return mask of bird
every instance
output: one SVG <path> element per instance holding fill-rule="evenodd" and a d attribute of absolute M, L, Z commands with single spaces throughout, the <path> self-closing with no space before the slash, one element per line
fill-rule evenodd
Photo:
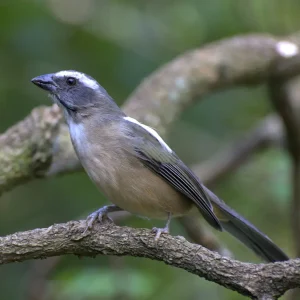
<path fill-rule="evenodd" d="M 159 239 L 161 235 L 169 233 L 171 218 L 199 214 L 214 228 L 219 231 L 226 231 L 236 238 L 260 257 L 267 262 L 284 261 L 290 258 L 263 233 L 247 220 L 231 208 L 222 200 L 206 187 L 192 171 L 177 155 L 154 129 L 125 114 L 102 86 L 92 77 L 84 73 L 72 70 L 65 70 L 57 72 L 41 75 L 31 79 L 32 83 L 49 93 L 54 102 L 62 108 L 69 131 L 72 143 L 78 158 L 89 177 L 112 204 L 105 206 L 90 214 L 87 218 L 87 229 L 91 229 L 96 220 L 102 222 L 108 213 L 125 210 L 135 215 L 156 219 L 167 219 L 165 227 L 151 229 L 155 234 L 155 240 Z"/>

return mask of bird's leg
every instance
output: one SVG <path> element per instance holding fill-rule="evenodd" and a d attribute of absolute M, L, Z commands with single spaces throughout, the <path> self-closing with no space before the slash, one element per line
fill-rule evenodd
<path fill-rule="evenodd" d="M 171 213 L 168 213 L 168 217 L 167 222 L 164 228 L 155 228 L 157 227 L 152 228 L 152 232 L 156 233 L 155 237 L 155 241 L 157 241 L 159 239 L 161 234 L 168 234 L 169 232 L 169 228 L 171 220 Z"/>
<path fill-rule="evenodd" d="M 84 233 L 85 234 L 87 230 L 91 229 L 96 221 L 98 221 L 101 223 L 102 223 L 104 218 L 107 218 L 112 221 L 107 215 L 109 213 L 118 211 L 122 211 L 123 209 L 115 205 L 107 205 L 88 215 L 87 220 L 86 218 L 87 225 L 85 230 Z"/>

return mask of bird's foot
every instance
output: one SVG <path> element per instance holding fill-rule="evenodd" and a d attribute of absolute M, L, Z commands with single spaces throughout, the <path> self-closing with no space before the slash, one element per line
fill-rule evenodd
<path fill-rule="evenodd" d="M 113 222 L 111 218 L 106 215 L 110 212 L 112 212 L 117 210 L 114 205 L 109 205 L 101 208 L 87 216 L 86 223 L 87 224 L 85 230 L 83 234 L 84 235 L 92 228 L 95 223 L 96 222 L 103 223 L 105 219 L 111 221 L 109 222 Z"/>
<path fill-rule="evenodd" d="M 155 233 L 156 233 L 154 241 L 155 240 L 156 242 L 160 238 L 161 234 L 169 234 L 169 230 L 171 219 L 171 213 L 168 213 L 167 216 L 168 216 L 167 218 L 167 222 L 164 228 L 155 228 L 157 227 L 152 228 L 152 232 Z"/>
<path fill-rule="evenodd" d="M 158 241 L 159 237 L 160 239 L 161 234 L 169 234 L 169 229 L 167 226 L 163 228 L 155 228 L 157 227 L 152 228 L 152 230 L 151 231 L 156 234 L 154 240 L 157 241 Z"/>

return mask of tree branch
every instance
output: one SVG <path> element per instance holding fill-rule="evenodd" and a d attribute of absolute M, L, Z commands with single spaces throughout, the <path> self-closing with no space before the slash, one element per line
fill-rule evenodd
<path fill-rule="evenodd" d="M 205 226 L 202 221 L 199 217 L 186 216 L 177 219 L 185 230 L 188 235 L 194 243 L 201 245 L 210 250 L 218 252 L 220 255 L 233 258 L 234 256 L 229 249 L 224 246 L 217 238 L 212 231 Z"/>
<path fill-rule="evenodd" d="M 169 235 L 163 235 L 156 243 L 150 230 L 119 227 L 111 223 L 97 224 L 90 234 L 82 236 L 86 225 L 86 221 L 72 221 L 64 224 L 56 224 L 48 228 L 36 229 L 29 231 L 16 233 L 5 237 L 0 237 L 0 264 L 36 259 L 69 254 L 94 257 L 99 254 L 108 255 L 144 257 L 164 262 L 169 265 L 187 270 L 187 271 L 231 289 L 255 299 L 275 299 L 288 290 L 300 286 L 300 259 L 268 264 L 254 264 L 239 262 L 231 259 L 225 258 L 198 245 L 190 243 L 181 237 L 173 237 Z M 270 298 L 262 298 L 267 296 Z"/>

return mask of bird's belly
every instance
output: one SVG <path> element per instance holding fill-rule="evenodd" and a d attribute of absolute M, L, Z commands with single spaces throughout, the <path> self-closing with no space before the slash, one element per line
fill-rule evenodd
<path fill-rule="evenodd" d="M 106 196 L 114 204 L 131 213 L 149 218 L 164 219 L 168 217 L 168 213 L 170 213 L 174 216 L 181 216 L 189 213 L 194 205 L 192 201 L 177 191 L 165 181 L 148 169 L 141 165 L 133 167 L 124 164 L 119 164 L 119 166 L 114 173 L 105 173 L 105 167 L 96 171 L 87 167 L 86 168 L 87 172 L 97 186 Z"/>
<path fill-rule="evenodd" d="M 107 149 L 101 151 L 91 144 L 78 144 L 73 141 L 78 156 L 84 168 L 92 180 L 96 185 L 112 203 L 129 212 L 150 218 L 165 219 L 170 212 L 174 216 L 179 216 L 187 214 L 191 211 L 194 206 L 192 201 L 177 191 L 163 179 L 142 165 L 142 163 L 136 158 L 128 158 L 122 149 L 117 152 L 112 152 Z M 111 145 L 107 148 L 116 149 L 116 145 Z"/>
<path fill-rule="evenodd" d="M 169 212 L 173 216 L 181 216 L 187 214 L 190 210 L 192 205 L 189 204 L 187 200 L 183 200 L 178 198 L 168 199 L 162 197 L 154 200 L 144 195 L 145 196 L 139 197 L 133 197 L 124 199 L 123 197 L 118 197 L 111 199 L 112 202 L 125 210 L 134 214 L 150 218 L 161 219 L 167 219 Z M 167 205 L 171 203 L 172 201 L 171 205 Z"/>
<path fill-rule="evenodd" d="M 107 193 L 109 200 L 125 210 L 132 213 L 150 218 L 163 219 L 167 218 L 169 213 L 173 216 L 181 216 L 189 213 L 193 206 L 192 201 L 186 198 L 186 197 L 179 193 L 166 183 L 160 178 L 155 175 L 149 177 L 149 175 L 145 178 L 138 177 L 132 178 L 126 178 L 127 183 L 125 187 L 120 190 L 125 191 L 120 193 L 118 191 L 112 190 Z"/>

